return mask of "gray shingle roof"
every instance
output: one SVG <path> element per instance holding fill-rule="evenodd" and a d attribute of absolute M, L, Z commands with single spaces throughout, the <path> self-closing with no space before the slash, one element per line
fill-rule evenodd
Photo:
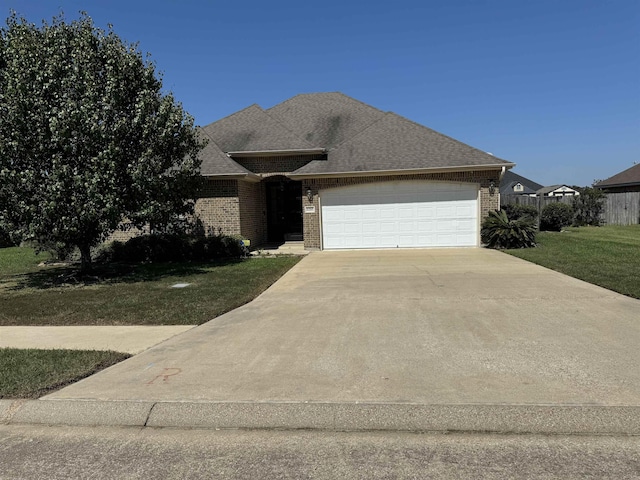
<path fill-rule="evenodd" d="M 315 146 L 288 129 L 284 125 L 273 118 L 257 105 L 253 105 L 207 126 L 205 130 L 224 152 L 241 151 L 266 151 L 296 149 L 309 149 Z"/>
<path fill-rule="evenodd" d="M 327 150 L 327 160 L 315 160 L 295 171 L 292 175 L 320 175 L 359 172 L 462 168 L 501 166 L 512 167 L 511 163 L 493 156 L 391 112 L 386 113 L 340 93 L 300 94 L 265 111 L 256 104 L 204 127 L 203 131 L 211 138 L 214 145 L 208 147 L 203 156 L 203 174 L 222 174 L 247 172 L 244 168 L 226 156 L 224 152 L 260 152 L 322 148 Z"/>
<path fill-rule="evenodd" d="M 601 188 L 607 187 L 622 186 L 633 185 L 640 184 L 640 164 L 637 164 L 607 179 L 597 183 L 595 186 Z"/>
<path fill-rule="evenodd" d="M 517 174 L 510 170 L 503 175 L 501 182 L 501 193 L 503 193 L 502 190 L 503 185 L 514 184 L 519 182 L 524 186 L 532 190 L 531 194 L 534 193 L 545 186 L 520 175 Z"/>
<path fill-rule="evenodd" d="M 202 162 L 200 170 L 202 175 L 246 175 L 252 173 L 234 161 L 225 154 L 207 133 L 210 126 L 199 129 L 199 134 L 205 137 L 208 141 L 206 147 L 200 152 L 199 156 Z"/>
<path fill-rule="evenodd" d="M 532 195 L 536 194 L 536 190 L 534 190 L 526 185 L 525 185 L 517 181 L 513 181 L 506 184 L 501 183 L 500 190 L 500 195 Z M 522 185 L 523 189 L 520 191 L 514 191 L 514 187 L 518 184 Z"/>
<path fill-rule="evenodd" d="M 329 149 L 356 135 L 383 116 L 384 112 L 338 92 L 326 93 L 300 94 L 267 110 L 270 115 L 277 119 L 301 137 L 318 147 Z"/>
<path fill-rule="evenodd" d="M 480 166 L 503 164 L 510 165 L 509 163 L 393 113 L 385 113 L 382 118 L 351 139 L 346 141 L 329 151 L 327 161 L 318 160 L 313 161 L 296 171 L 295 174 L 320 174 L 377 171 Z"/>

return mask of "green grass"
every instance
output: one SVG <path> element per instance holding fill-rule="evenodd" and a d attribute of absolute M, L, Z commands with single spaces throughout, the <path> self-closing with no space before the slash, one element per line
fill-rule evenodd
<path fill-rule="evenodd" d="M 38 270 L 38 265 L 43 262 L 50 260 L 50 256 L 47 252 L 43 252 L 36 254 L 34 250 L 30 248 L 12 247 L 0 249 L 0 276 L 12 275 L 22 273 L 32 272 Z"/>
<path fill-rule="evenodd" d="M 128 354 L 109 351 L 40 350 L 2 348 L 0 352 L 0 398 L 37 398 L 79 380 L 129 357 Z"/>
<path fill-rule="evenodd" d="M 540 232 L 537 237 L 538 247 L 529 249 L 507 250 L 507 253 L 571 276 L 635 298 L 640 298 L 640 224 L 629 226 L 613 226 L 569 228 L 562 232 Z"/>
<path fill-rule="evenodd" d="M 299 261 L 299 257 L 252 258 L 244 260 L 209 263 L 181 263 L 97 266 L 93 277 L 77 278 L 77 269 L 65 266 L 37 267 L 40 260 L 30 249 L 20 248 L 0 249 L 0 325 L 157 325 L 200 324 L 249 302 L 272 284 Z M 186 288 L 169 288 L 176 283 L 190 283 Z"/>

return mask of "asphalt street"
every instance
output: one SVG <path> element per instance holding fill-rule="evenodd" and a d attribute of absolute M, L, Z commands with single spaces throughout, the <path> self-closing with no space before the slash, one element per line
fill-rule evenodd
<path fill-rule="evenodd" d="M 101 428 L 0 425 L 0 478 L 4 480 L 23 479 L 178 479 L 182 480 L 208 478 L 241 479 L 403 479 L 456 478 L 491 479 L 578 479 L 589 478 L 622 480 L 640 478 L 640 436 L 556 436 L 522 435 L 385 433 L 357 433 L 290 431 L 199 430 L 106 427 Z"/>

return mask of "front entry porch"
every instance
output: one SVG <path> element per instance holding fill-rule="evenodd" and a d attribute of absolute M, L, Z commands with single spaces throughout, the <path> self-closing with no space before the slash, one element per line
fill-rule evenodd
<path fill-rule="evenodd" d="M 303 237 L 302 196 L 302 183 L 299 181 L 295 181 L 283 176 L 276 176 L 265 180 L 266 205 L 267 217 L 267 238 L 269 242 L 302 241 Z"/>

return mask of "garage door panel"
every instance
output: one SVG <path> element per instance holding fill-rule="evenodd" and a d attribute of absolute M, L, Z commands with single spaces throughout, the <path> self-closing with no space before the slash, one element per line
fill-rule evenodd
<path fill-rule="evenodd" d="M 446 219 L 455 217 L 455 206 L 445 203 L 436 207 L 436 219 Z"/>
<path fill-rule="evenodd" d="M 398 231 L 400 234 L 404 234 L 408 233 L 415 234 L 417 231 L 417 222 L 413 221 L 399 221 L 398 224 Z"/>
<path fill-rule="evenodd" d="M 387 234 L 397 232 L 397 222 L 393 221 L 381 221 L 379 224 L 380 228 L 380 232 L 383 234 Z"/>
<path fill-rule="evenodd" d="M 474 225 L 475 221 L 470 219 L 468 220 L 459 220 L 457 221 L 456 230 L 459 231 L 472 232 L 474 229 Z"/>
<path fill-rule="evenodd" d="M 476 185 L 439 182 L 413 181 L 394 181 L 325 190 L 321 192 L 323 246 L 328 249 L 339 248 L 427 247 L 432 246 L 476 246 L 478 242 L 477 198 L 479 189 Z"/>
<path fill-rule="evenodd" d="M 344 224 L 328 224 L 330 225 L 326 225 L 324 229 L 326 234 L 331 236 L 332 237 L 336 237 L 336 236 L 344 234 Z"/>
<path fill-rule="evenodd" d="M 377 220 L 379 217 L 379 213 L 378 209 L 374 207 L 367 206 L 362 208 L 362 218 L 364 221 L 371 220 Z"/>
<path fill-rule="evenodd" d="M 374 248 L 378 246 L 377 243 L 379 240 L 379 235 L 366 235 L 366 234 L 362 236 L 362 245 L 366 248 Z"/>
<path fill-rule="evenodd" d="M 397 218 L 397 208 L 393 206 L 389 205 L 380 205 L 379 210 L 380 214 L 380 218 L 383 220 L 388 219 L 393 219 Z"/>
<path fill-rule="evenodd" d="M 383 248 L 392 248 L 397 246 L 397 236 L 395 235 L 383 235 L 379 237 L 379 245 L 375 245 L 378 247 Z"/>
<path fill-rule="evenodd" d="M 434 232 L 435 230 L 435 223 L 437 223 L 433 220 L 422 220 L 422 219 L 417 221 L 417 232 L 422 233 Z"/>
<path fill-rule="evenodd" d="M 353 207 L 349 208 L 344 211 L 343 221 L 348 222 L 360 221 L 362 216 L 361 214 L 361 210 Z"/>
<path fill-rule="evenodd" d="M 458 246 L 458 239 L 456 235 L 454 234 L 438 233 L 437 237 L 437 243 L 440 245 Z"/>
<path fill-rule="evenodd" d="M 397 246 L 400 247 L 413 247 L 417 243 L 417 239 L 416 235 L 406 235 L 400 234 L 398 237 L 398 241 Z"/>
<path fill-rule="evenodd" d="M 417 217 L 421 219 L 427 218 L 431 218 L 435 215 L 435 211 L 436 209 L 435 205 L 429 205 L 419 204 L 416 209 L 417 211 Z"/>
<path fill-rule="evenodd" d="M 401 219 L 411 219 L 415 218 L 415 208 L 413 205 L 407 206 L 401 205 L 397 210 L 398 218 Z"/>
<path fill-rule="evenodd" d="M 436 224 L 436 232 L 456 232 L 456 221 L 453 219 L 439 219 L 439 220 Z"/>
<path fill-rule="evenodd" d="M 359 236 L 362 232 L 362 226 L 360 223 L 354 224 L 345 223 L 344 226 L 344 233 L 347 235 L 355 235 Z"/>
<path fill-rule="evenodd" d="M 429 246 L 437 244 L 437 237 L 434 233 L 430 233 L 428 234 L 420 234 L 416 235 L 418 244 L 422 245 Z"/>
<path fill-rule="evenodd" d="M 472 205 L 458 205 L 454 208 L 456 208 L 455 216 L 458 217 L 469 217 L 467 218 L 475 217 L 474 213 L 474 209 Z"/>

